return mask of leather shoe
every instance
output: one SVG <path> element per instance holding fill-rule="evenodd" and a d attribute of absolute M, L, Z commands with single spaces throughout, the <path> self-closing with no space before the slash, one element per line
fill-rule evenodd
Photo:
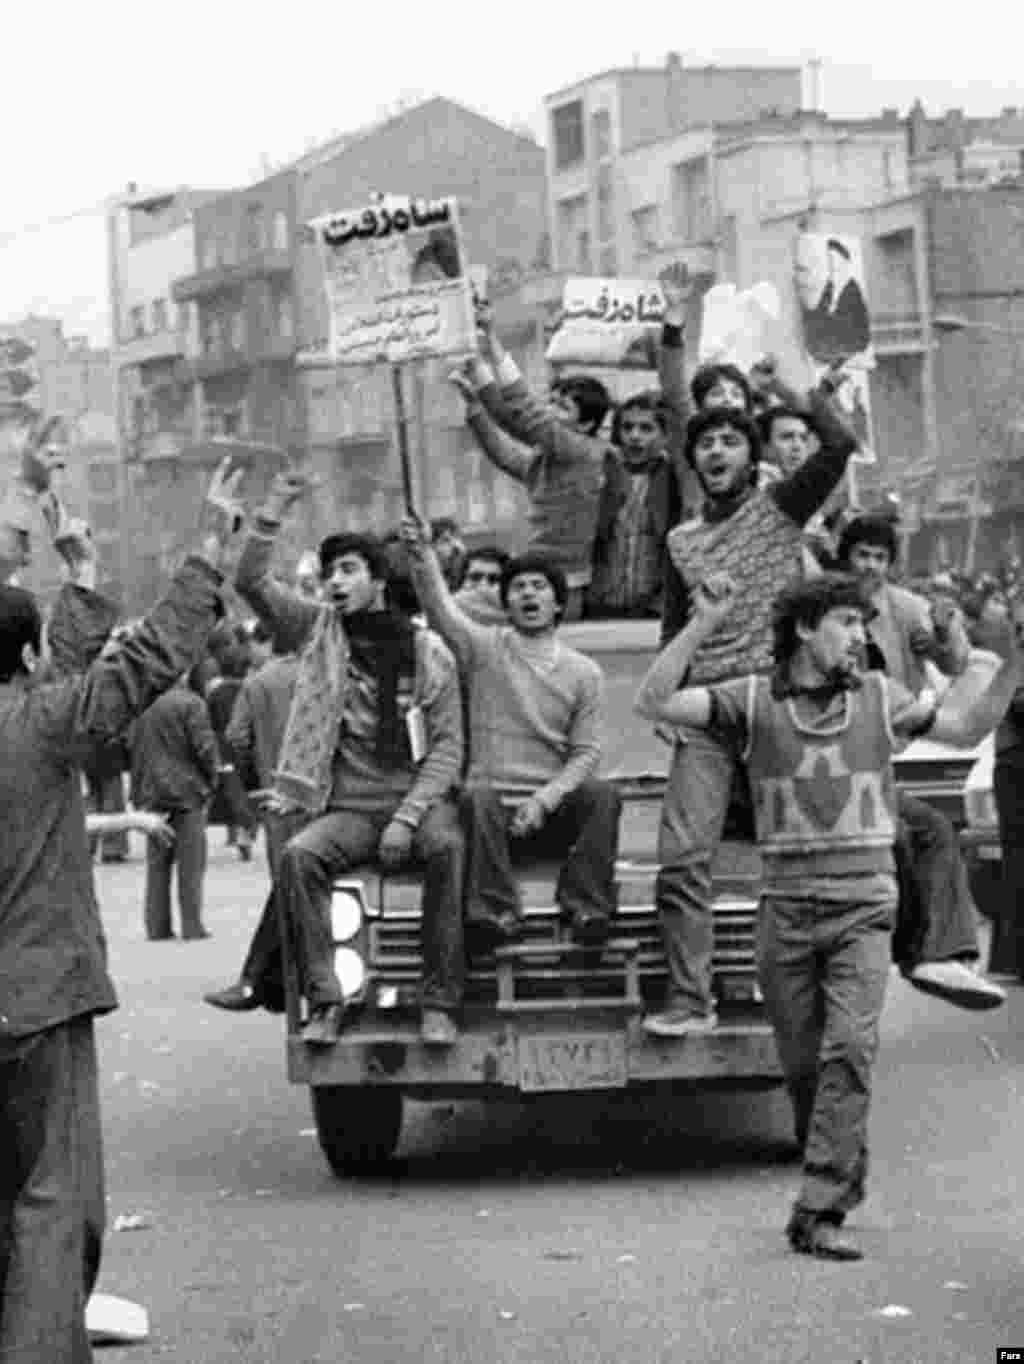
<path fill-rule="evenodd" d="M 336 1043 L 341 1033 L 344 1010 L 343 1004 L 328 1004 L 312 1008 L 309 1019 L 302 1029 L 300 1035 L 302 1041 L 310 1045 L 329 1046 Z"/>
<path fill-rule="evenodd" d="M 223 989 L 204 993 L 203 1000 L 214 1007 L 233 1012 L 245 1012 L 257 1009 L 261 1006 L 261 1000 L 253 986 L 243 980 L 239 981 Z"/>
<path fill-rule="evenodd" d="M 787 1230 L 788 1238 L 792 1247 L 796 1252 L 839 1262 L 853 1262 L 863 1259 L 863 1253 L 857 1244 L 844 1235 L 840 1227 L 835 1223 L 797 1214 L 791 1220 Z"/>

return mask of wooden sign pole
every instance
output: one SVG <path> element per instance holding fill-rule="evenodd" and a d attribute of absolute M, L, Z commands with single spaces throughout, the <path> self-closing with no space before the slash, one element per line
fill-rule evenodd
<path fill-rule="evenodd" d="M 415 487 L 409 443 L 408 419 L 406 409 L 402 370 L 400 364 L 392 364 L 391 369 L 392 387 L 404 502 L 406 510 L 412 516 L 417 515 Z"/>

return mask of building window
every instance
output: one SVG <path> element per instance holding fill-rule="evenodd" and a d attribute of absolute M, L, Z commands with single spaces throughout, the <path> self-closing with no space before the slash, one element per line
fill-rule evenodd
<path fill-rule="evenodd" d="M 584 117 L 582 100 L 577 100 L 553 110 L 552 121 L 556 169 L 561 170 L 579 163 L 584 159 Z"/>
<path fill-rule="evenodd" d="M 202 270 L 212 270 L 216 268 L 218 262 L 217 251 L 217 246 L 214 239 L 210 238 L 204 242 L 202 250 L 201 261 Z"/>
<path fill-rule="evenodd" d="M 673 196 L 676 234 L 682 242 L 695 242 L 706 240 L 712 233 L 709 178 L 707 159 L 702 157 L 678 164 L 673 169 Z"/>
<path fill-rule="evenodd" d="M 246 218 L 246 240 L 247 250 L 252 253 L 257 253 L 263 251 L 266 244 L 263 211 L 262 205 L 258 203 L 247 205 Z"/>
<path fill-rule="evenodd" d="M 579 264 L 580 242 L 581 237 L 587 237 L 587 250 L 589 250 L 588 215 L 588 201 L 585 195 L 558 202 L 557 213 L 559 240 L 559 254 L 558 267 L 563 268 L 577 268 Z"/>
<path fill-rule="evenodd" d="M 277 329 L 280 337 L 291 340 L 294 336 L 294 314 L 291 297 L 285 293 L 280 293 L 277 297 Z"/>
<path fill-rule="evenodd" d="M 658 250 L 659 240 L 659 213 L 657 205 L 649 205 L 636 209 L 631 214 L 634 253 L 638 256 L 646 256 Z"/>
<path fill-rule="evenodd" d="M 136 339 L 144 337 L 146 333 L 146 317 L 144 305 L 136 305 L 131 308 L 129 316 L 130 330 L 131 337 Z"/>
<path fill-rule="evenodd" d="M 614 196 L 612 186 L 608 184 L 602 184 L 599 188 L 597 198 L 597 220 L 598 240 L 606 243 L 615 237 L 614 213 Z"/>
<path fill-rule="evenodd" d="M 168 304 L 165 298 L 155 299 L 152 305 L 152 323 L 153 331 L 158 333 L 168 330 Z"/>
<path fill-rule="evenodd" d="M 606 109 L 601 109 L 594 112 L 591 118 L 591 144 L 593 157 L 598 160 L 609 158 L 612 152 L 611 139 L 611 118 L 610 111 Z"/>
<path fill-rule="evenodd" d="M 220 437 L 239 437 L 245 435 L 245 410 L 243 404 L 223 405 L 207 404 L 203 410 L 203 430 L 205 438 Z"/>
<path fill-rule="evenodd" d="M 210 355 L 216 350 L 219 338 L 219 322 L 215 315 L 205 312 L 200 312 L 200 342 L 201 350 L 204 355 Z"/>
<path fill-rule="evenodd" d="M 229 344 L 231 349 L 237 352 L 243 351 L 245 344 L 245 326 L 243 310 L 237 307 L 231 314 L 229 328 Z"/>
<path fill-rule="evenodd" d="M 592 267 L 591 240 L 589 230 L 578 231 L 576 242 L 576 266 L 582 273 L 587 274 L 591 273 Z"/>
<path fill-rule="evenodd" d="M 287 251 L 289 247 L 289 230 L 288 217 L 284 211 L 278 210 L 273 217 L 273 248 L 280 251 Z"/>

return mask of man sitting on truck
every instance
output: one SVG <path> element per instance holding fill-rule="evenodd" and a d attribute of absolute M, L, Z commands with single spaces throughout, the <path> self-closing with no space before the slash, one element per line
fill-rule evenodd
<path fill-rule="evenodd" d="M 771 675 L 753 673 L 709 686 L 679 687 L 700 647 L 712 639 L 737 610 L 737 585 L 725 575 L 709 575 L 695 590 L 690 621 L 652 665 L 638 692 L 637 709 L 654 722 L 686 726 L 689 733 L 712 730 L 749 771 L 763 868 L 757 951 L 759 977 L 794 1108 L 796 1132 L 803 1151 L 803 1181 L 786 1233 L 795 1251 L 833 1260 L 859 1260 L 861 1249 L 839 1233 L 844 1218 L 864 1197 L 871 1074 L 890 963 L 890 937 L 897 893 L 893 852 L 897 816 L 891 755 L 905 742 L 923 732 L 957 747 L 970 747 L 999 722 L 1024 674 L 1024 636 L 1007 662 L 979 651 L 942 701 L 918 697 L 879 671 L 860 671 L 871 609 L 859 580 L 850 576 L 824 575 L 791 586 L 775 603 Z"/>
<path fill-rule="evenodd" d="M 326 600 L 320 605 L 280 584 L 269 571 L 276 537 L 286 510 L 305 493 L 306 481 L 292 473 L 277 477 L 248 537 L 237 569 L 236 588 L 284 649 L 302 650 L 293 701 L 274 778 L 276 808 L 304 808 L 312 821 L 287 841 L 279 859 L 279 889 L 282 906 L 295 934 L 310 1017 L 301 1034 L 307 1043 L 329 1046 L 337 1040 L 343 1023 L 344 995 L 334 969 L 329 913 L 332 883 L 341 872 L 368 861 L 396 869 L 414 858 L 424 864 L 422 1038 L 427 1045 L 450 1046 L 458 1039 L 454 1017 L 461 1003 L 463 953 L 461 911 L 464 843 L 451 793 L 457 785 L 463 757 L 462 714 L 456 665 L 445 643 L 433 631 L 417 629 L 407 615 L 386 605 L 387 557 L 373 538 L 351 534 L 329 535 L 318 550 Z"/>
<path fill-rule="evenodd" d="M 556 630 L 568 592 L 563 572 L 539 554 L 526 554 L 508 561 L 502 573 L 501 598 L 509 619 L 506 626 L 480 626 L 455 604 L 421 522 L 408 517 L 401 526 L 412 564 L 414 583 L 428 620 L 450 644 L 458 657 L 467 688 L 470 753 L 461 810 L 467 843 L 465 927 L 470 954 L 481 954 L 518 938 L 521 921 L 520 893 L 513 872 L 512 846 L 518 856 L 562 859 L 556 898 L 577 942 L 593 947 L 605 941 L 616 905 L 615 870 L 621 802 L 614 786 L 595 777 L 602 753 L 603 677 L 597 663 L 559 641 Z"/>

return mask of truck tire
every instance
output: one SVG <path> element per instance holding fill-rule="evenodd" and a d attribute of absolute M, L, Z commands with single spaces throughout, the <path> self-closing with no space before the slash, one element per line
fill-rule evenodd
<path fill-rule="evenodd" d="M 400 1091 L 387 1087 L 351 1086 L 312 1086 L 311 1091 L 312 1107 L 320 1146 L 333 1172 L 340 1177 L 348 1175 L 370 1173 L 386 1165 L 396 1150 L 402 1125 L 403 1103 Z"/>

